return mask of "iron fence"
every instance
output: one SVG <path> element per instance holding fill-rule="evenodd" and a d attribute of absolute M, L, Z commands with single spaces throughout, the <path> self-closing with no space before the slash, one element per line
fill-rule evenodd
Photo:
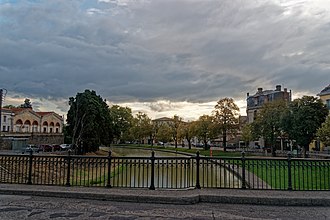
<path fill-rule="evenodd" d="M 285 190 L 330 190 L 330 159 L 311 159 L 291 158 L 291 154 L 286 158 L 268 158 L 246 157 L 243 152 L 242 157 L 203 157 L 198 153 L 194 156 L 170 157 L 156 157 L 153 151 L 151 157 L 113 157 L 110 151 L 108 156 L 91 156 L 63 155 L 58 156 L 52 155 L 34 155 L 31 151 L 30 155 L 0 155 L 0 183 L 70 186 L 90 186 L 136 188 L 147 188 L 152 189 L 161 188 L 172 189 L 201 188 L 258 189 Z"/>

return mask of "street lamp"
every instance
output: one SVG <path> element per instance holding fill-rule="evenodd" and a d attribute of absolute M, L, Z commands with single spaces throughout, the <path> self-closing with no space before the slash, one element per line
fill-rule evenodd
<path fill-rule="evenodd" d="M 2 104 L 7 93 L 7 90 L 5 89 L 0 89 L 0 135 L 1 137 L 2 125 Z"/>

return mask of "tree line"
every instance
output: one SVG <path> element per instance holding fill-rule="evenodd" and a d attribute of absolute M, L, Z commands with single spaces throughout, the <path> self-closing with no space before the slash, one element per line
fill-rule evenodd
<path fill-rule="evenodd" d="M 174 114 L 169 123 L 158 123 L 154 121 L 146 114 L 142 112 L 133 115 L 130 108 L 117 105 L 109 107 L 106 102 L 101 96 L 97 95 L 95 91 L 86 90 L 81 93 L 77 93 L 76 97 L 69 97 L 69 104 L 70 108 L 67 115 L 67 125 L 65 129 L 66 142 L 71 143 L 76 147 L 77 153 L 84 153 L 97 151 L 99 146 L 103 145 L 108 146 L 113 143 L 137 142 L 140 143 L 147 139 L 151 145 L 157 142 L 172 142 L 177 146 L 184 143 L 183 140 L 187 140 L 188 148 L 192 148 L 192 141 L 195 136 L 203 144 L 204 150 L 209 147 L 208 143 L 212 140 L 220 138 L 224 149 L 226 152 L 228 135 L 236 135 L 238 131 L 241 131 L 241 137 L 243 141 L 249 142 L 262 137 L 271 145 L 273 154 L 275 151 L 275 143 L 277 138 L 282 137 L 293 140 L 307 151 L 309 143 L 317 136 L 326 144 L 330 146 L 330 120 L 328 115 L 329 111 L 320 99 L 310 96 L 305 96 L 291 102 L 277 101 L 265 103 L 262 108 L 257 114 L 253 123 L 247 124 L 242 127 L 239 122 L 239 109 L 232 98 L 223 98 L 218 101 L 210 115 L 202 115 L 196 121 L 184 122 L 180 116 Z"/>
<path fill-rule="evenodd" d="M 275 155 L 275 143 L 278 138 L 286 139 L 303 149 L 304 155 L 306 158 L 306 154 L 309 149 L 309 145 L 314 139 L 318 138 L 326 145 L 330 145 L 330 124 L 329 111 L 326 106 L 320 99 L 312 96 L 304 96 L 301 98 L 296 99 L 291 102 L 281 101 L 276 101 L 265 103 L 262 108 L 257 114 L 253 123 L 245 125 L 243 129 L 242 138 L 247 142 L 254 140 L 261 137 L 270 145 L 272 154 Z"/>
<path fill-rule="evenodd" d="M 113 143 L 137 142 L 141 143 L 147 138 L 152 146 L 156 142 L 174 142 L 176 147 L 180 144 L 182 144 L 184 139 L 187 140 L 188 148 L 192 148 L 192 140 L 195 136 L 202 142 L 205 149 L 209 147 L 208 142 L 222 134 L 223 138 L 223 145 L 226 150 L 227 141 L 226 137 L 229 132 L 234 132 L 238 127 L 239 109 L 232 98 L 225 98 L 218 101 L 211 115 L 201 115 L 198 120 L 185 123 L 181 117 L 174 115 L 168 123 L 158 123 L 154 121 L 146 114 L 142 112 L 133 115 L 130 108 L 117 105 L 109 107 L 104 99 L 94 91 L 86 90 L 69 99 L 69 110 L 67 116 L 67 124 L 64 130 L 66 141 L 72 143 L 75 147 L 76 151 L 81 154 L 89 152 L 97 151 L 100 145 L 108 146 Z"/>

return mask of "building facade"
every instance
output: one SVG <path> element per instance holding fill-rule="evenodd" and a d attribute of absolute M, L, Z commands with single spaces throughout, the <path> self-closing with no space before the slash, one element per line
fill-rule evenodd
<path fill-rule="evenodd" d="M 257 114 L 265 103 L 275 101 L 283 100 L 289 102 L 290 102 L 292 98 L 291 89 L 289 92 L 285 87 L 283 91 L 281 88 L 281 85 L 277 85 L 275 89 L 276 90 L 263 90 L 262 88 L 258 88 L 257 92 L 253 95 L 249 96 L 251 95 L 247 92 L 247 109 L 246 107 L 247 115 L 247 121 L 248 123 L 252 123 L 255 119 Z"/>
<path fill-rule="evenodd" d="M 258 113 L 262 108 L 264 104 L 275 101 L 281 101 L 291 102 L 292 100 L 292 96 L 291 89 L 289 92 L 287 88 L 284 88 L 282 91 L 281 85 L 276 85 L 275 89 L 273 90 L 263 90 L 262 88 L 258 88 L 256 93 L 255 94 L 250 96 L 248 92 L 247 95 L 247 109 L 246 107 L 247 115 L 247 123 L 251 123 L 255 120 Z M 261 139 L 250 142 L 249 146 L 260 147 L 267 147 L 264 138 L 259 138 Z M 278 142 L 279 142 L 276 147 L 278 149 L 283 151 L 287 144 L 288 143 L 284 144 L 284 140 L 282 138 L 278 138 Z"/>
<path fill-rule="evenodd" d="M 323 103 L 327 105 L 327 106 L 330 111 L 330 84 L 322 90 L 319 94 L 317 94 L 323 102 Z"/>
<path fill-rule="evenodd" d="M 3 108 L 1 112 L 1 124 L 2 126 L 1 131 L 4 133 L 62 133 L 64 121 L 63 122 L 63 117 L 54 112 L 36 112 L 31 108 L 13 108 L 9 109 Z"/>

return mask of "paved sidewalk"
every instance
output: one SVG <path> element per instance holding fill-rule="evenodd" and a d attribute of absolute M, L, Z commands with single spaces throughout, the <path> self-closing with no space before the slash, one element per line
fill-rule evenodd
<path fill-rule="evenodd" d="M 13 195 L 25 195 L 34 196 L 55 197 L 81 199 L 127 202 L 149 203 L 172 204 L 183 204 L 210 203 L 244 204 L 267 205 L 310 206 L 330 206 L 330 191 L 286 191 L 264 190 L 251 190 L 229 189 L 209 189 L 165 190 L 132 189 L 114 188 L 90 187 L 76 187 L 54 186 L 32 185 L 0 184 L 0 194 Z"/>

